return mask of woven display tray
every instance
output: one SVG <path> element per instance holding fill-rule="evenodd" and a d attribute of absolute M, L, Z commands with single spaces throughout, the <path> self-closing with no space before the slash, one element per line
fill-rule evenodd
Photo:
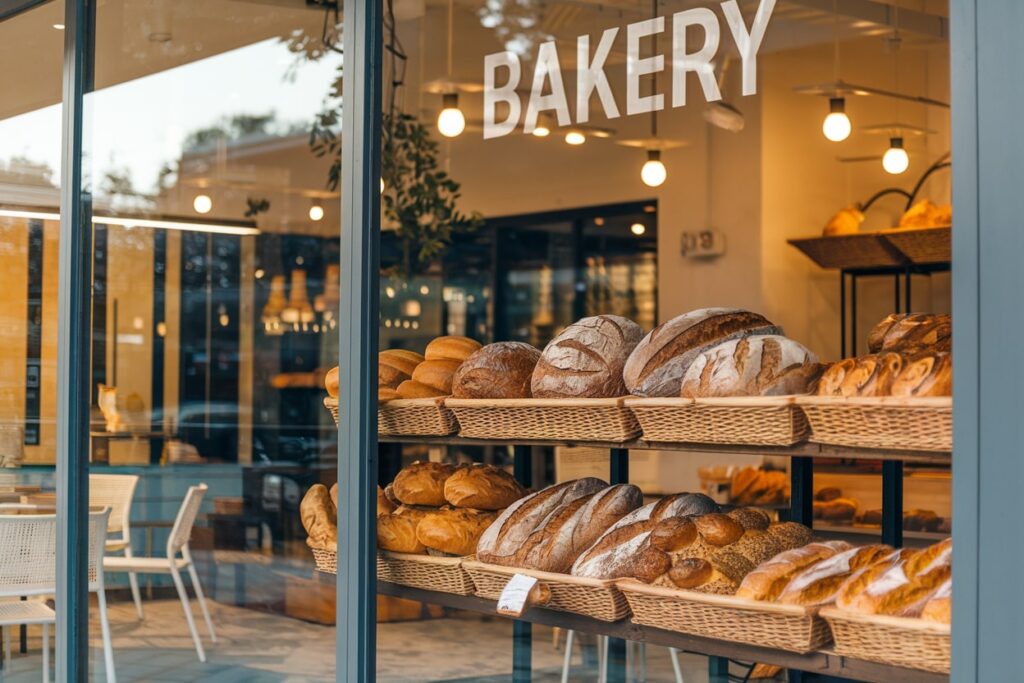
<path fill-rule="evenodd" d="M 742 599 L 726 595 L 716 595 L 649 585 L 630 579 L 617 581 L 617 585 L 628 600 L 635 623 L 671 631 L 801 653 L 813 652 L 831 641 L 828 625 L 817 613 L 817 608 L 786 605 Z"/>
<path fill-rule="evenodd" d="M 829 622 L 835 641 L 834 649 L 837 654 L 880 663 L 947 674 L 950 669 L 950 626 L 913 618 L 867 615 L 848 612 L 833 607 L 821 610 L 821 615 Z"/>
<path fill-rule="evenodd" d="M 664 443 L 702 443 L 747 444 L 771 446 L 789 446 L 806 440 L 810 432 L 806 418 L 791 396 L 779 397 L 743 397 L 690 399 L 682 398 L 646 398 L 626 399 L 626 405 L 637 418 L 642 429 L 644 441 Z"/>
<path fill-rule="evenodd" d="M 624 405 L 625 398 L 591 399 L 461 399 L 449 398 L 444 403 L 457 417 L 461 435 L 468 438 L 499 439 L 623 442 L 636 437 L 641 430 L 633 414 Z"/>
<path fill-rule="evenodd" d="M 421 399 L 395 399 L 378 405 L 378 433 L 382 435 L 402 435 L 445 436 L 453 434 L 459 429 L 454 414 L 444 406 L 444 398 L 425 398 Z M 326 397 L 323 403 L 338 424 L 338 402 L 336 398 Z"/>
<path fill-rule="evenodd" d="M 788 243 L 800 250 L 818 265 L 826 269 L 851 269 L 899 266 L 906 265 L 907 260 L 901 252 L 895 248 L 879 233 L 862 233 L 856 234 L 810 238 L 790 239 Z"/>
<path fill-rule="evenodd" d="M 337 556 L 335 551 L 330 550 L 313 548 L 312 552 L 315 562 L 317 570 L 326 573 L 333 574 L 337 574 Z"/>
<path fill-rule="evenodd" d="M 946 452 L 952 450 L 952 397 L 899 398 L 893 397 L 831 397 L 809 396 L 795 399 L 807 417 L 811 428 L 810 440 L 818 443 L 866 448 Z"/>
<path fill-rule="evenodd" d="M 885 240 L 906 257 L 911 263 L 923 265 L 942 263 L 949 263 L 952 257 L 951 236 L 951 230 L 949 226 L 915 229 L 899 229 L 881 233 Z"/>
<path fill-rule="evenodd" d="M 487 564 L 473 560 L 465 560 L 462 566 L 471 576 L 476 588 L 476 596 L 497 601 L 508 582 L 516 573 L 535 577 L 550 589 L 550 599 L 544 608 L 585 615 L 606 622 L 614 622 L 628 617 L 630 613 L 629 606 L 624 596 L 616 587 L 614 581 L 593 579 L 527 569 Z"/>
<path fill-rule="evenodd" d="M 380 551 L 377 558 L 378 566 L 378 579 L 392 583 L 427 590 L 462 595 L 474 595 L 474 586 L 470 576 L 462 566 L 463 558 L 457 557 L 438 557 L 427 555 L 405 554 L 384 551 Z"/>

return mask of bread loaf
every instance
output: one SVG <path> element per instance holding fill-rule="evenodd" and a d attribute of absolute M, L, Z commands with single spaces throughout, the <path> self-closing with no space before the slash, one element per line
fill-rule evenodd
<path fill-rule="evenodd" d="M 908 559 L 919 552 L 918 550 L 904 548 L 896 550 L 848 577 L 840 587 L 835 596 L 835 603 L 837 607 L 844 609 L 850 609 L 853 603 L 866 588 L 870 584 L 893 567 L 898 565 L 903 566 Z"/>
<path fill-rule="evenodd" d="M 834 522 L 850 521 L 854 520 L 858 510 L 859 505 L 855 499 L 843 498 L 838 498 L 828 501 L 813 501 L 813 518 Z"/>
<path fill-rule="evenodd" d="M 486 398 L 531 398 L 531 382 L 534 369 L 540 357 L 540 352 L 530 345 L 519 342 L 498 342 L 483 347 L 468 357 L 456 371 L 452 387 L 452 394 L 457 398 L 481 399 Z"/>
<path fill-rule="evenodd" d="M 378 387 L 378 404 L 383 403 L 400 398 L 402 397 L 397 390 L 390 387 L 382 385 Z"/>
<path fill-rule="evenodd" d="M 425 358 L 421 355 L 412 351 L 399 349 L 382 350 L 378 355 L 378 385 L 396 388 L 403 382 L 410 379 L 415 369 Z"/>
<path fill-rule="evenodd" d="M 841 210 L 830 219 L 823 230 L 823 236 L 831 236 L 858 233 L 861 225 L 865 219 L 864 215 L 857 205 L 851 205 Z"/>
<path fill-rule="evenodd" d="M 380 549 L 393 552 L 416 554 L 422 554 L 426 552 L 426 548 L 417 538 L 417 527 L 428 512 L 423 509 L 403 505 L 399 507 L 391 514 L 377 517 L 377 544 Z"/>
<path fill-rule="evenodd" d="M 444 489 L 446 481 L 456 470 L 455 466 L 449 464 L 433 462 L 415 462 L 401 470 L 392 484 L 395 497 L 405 505 L 417 505 L 438 507 L 445 504 Z"/>
<path fill-rule="evenodd" d="M 744 578 L 736 593 L 737 597 L 756 600 L 773 601 L 778 597 L 793 578 L 804 569 L 820 561 L 850 548 L 849 544 L 839 541 L 813 543 L 786 551 L 763 563 Z"/>
<path fill-rule="evenodd" d="M 426 360 L 418 365 L 412 375 L 412 381 L 431 387 L 443 395 L 451 394 L 452 385 L 454 374 L 461 364 L 461 361 L 449 359 L 437 359 L 435 360 Z"/>
<path fill-rule="evenodd" d="M 712 347 L 694 357 L 682 380 L 681 396 L 690 398 L 705 397 L 759 396 L 791 389 L 791 393 L 806 393 L 821 371 L 816 356 L 801 344 L 780 335 L 758 335 L 732 339 Z"/>
<path fill-rule="evenodd" d="M 878 544 L 851 548 L 815 563 L 794 577 L 783 590 L 778 598 L 778 602 L 785 604 L 804 605 L 825 605 L 833 602 L 841 586 L 850 576 L 891 553 L 893 549 L 887 545 Z"/>
<path fill-rule="evenodd" d="M 554 485 L 520 499 L 508 507 L 482 535 L 477 547 L 477 556 L 479 560 L 487 563 L 507 565 L 513 564 L 524 543 L 545 519 L 562 506 L 606 488 L 608 484 L 596 478 L 585 478 Z"/>
<path fill-rule="evenodd" d="M 898 616 L 919 616 L 926 602 L 951 575 L 951 565 L 941 564 L 914 576 L 908 576 L 906 563 L 896 563 L 866 586 L 862 592 L 851 600 L 848 609 L 864 613 Z"/>
<path fill-rule="evenodd" d="M 329 488 L 329 496 L 331 501 L 332 507 L 332 513 L 335 519 L 337 515 L 338 497 L 338 483 L 336 482 Z"/>
<path fill-rule="evenodd" d="M 479 342 L 467 337 L 459 336 L 442 336 L 434 339 L 427 345 L 424 355 L 427 360 L 440 360 L 444 359 L 462 362 L 482 346 Z"/>
<path fill-rule="evenodd" d="M 337 398 L 339 394 L 339 368 L 336 366 L 329 370 L 325 376 L 324 382 L 326 390 L 330 397 Z"/>
<path fill-rule="evenodd" d="M 952 334 L 951 316 L 926 314 L 890 314 L 876 325 L 868 334 L 868 348 L 871 353 L 878 353 L 884 350 L 889 350 L 906 352 L 910 350 L 918 351 L 944 346 L 950 341 Z"/>
<path fill-rule="evenodd" d="M 377 488 L 377 516 L 379 517 L 383 515 L 391 514 L 397 507 L 389 500 L 384 491 L 379 485 Z"/>
<path fill-rule="evenodd" d="M 534 370 L 531 382 L 533 398 L 603 398 L 623 396 L 628 394 L 622 376 L 626 360 L 644 334 L 636 323 L 622 317 L 610 314 L 584 318 L 566 328 L 545 347 Z"/>
<path fill-rule="evenodd" d="M 630 393 L 638 396 L 661 397 L 679 396 L 683 379 L 694 358 L 711 347 L 731 339 L 757 334 L 782 334 L 782 330 L 758 314 L 739 309 L 710 308 L 696 310 L 674 318 L 658 326 L 642 339 L 626 361 L 623 374 L 626 387 Z"/>
<path fill-rule="evenodd" d="M 927 621 L 946 624 L 951 624 L 951 618 L 952 584 L 951 579 L 947 579 L 926 602 L 921 613 L 921 618 Z"/>
<path fill-rule="evenodd" d="M 685 558 L 674 564 L 668 571 L 664 583 L 682 589 L 708 593 L 729 595 L 735 593 L 738 584 L 735 578 L 725 569 L 713 560 L 698 558 Z"/>
<path fill-rule="evenodd" d="M 414 380 L 406 380 L 399 385 L 396 391 L 399 398 L 408 399 L 431 398 L 435 398 L 447 396 L 447 392 L 435 388 L 421 383 Z"/>
<path fill-rule="evenodd" d="M 327 487 L 321 484 L 315 484 L 307 491 L 300 504 L 300 519 L 307 533 L 306 541 L 308 546 L 315 549 L 337 550 L 337 534 L 336 511 Z"/>
<path fill-rule="evenodd" d="M 893 383 L 891 390 L 892 395 L 904 397 L 913 396 L 923 397 L 928 396 L 952 396 L 952 354 L 945 352 L 932 354 L 928 353 L 919 356 L 907 362 L 906 366 Z"/>
<path fill-rule="evenodd" d="M 462 508 L 464 509 L 443 509 L 425 514 L 416 527 L 416 538 L 425 548 L 445 555 L 466 556 L 474 553 L 480 537 L 486 529 L 497 517 L 496 513 Z"/>
<path fill-rule="evenodd" d="M 452 506 L 482 510 L 499 510 L 507 507 L 525 495 L 525 489 L 507 471 L 491 465 L 477 464 L 458 469 L 446 481 L 444 487 L 444 498 Z"/>

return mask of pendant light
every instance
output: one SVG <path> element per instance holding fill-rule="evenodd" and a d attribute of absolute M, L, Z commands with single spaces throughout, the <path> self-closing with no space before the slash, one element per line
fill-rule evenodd
<path fill-rule="evenodd" d="M 845 111 L 845 98 L 837 94 L 829 99 L 830 110 L 823 122 L 822 129 L 823 133 L 828 140 L 835 142 L 839 142 L 847 139 L 852 131 L 851 122 Z M 834 55 L 833 62 L 835 82 L 840 82 L 840 57 L 838 0 L 834 0 L 833 4 L 834 18 Z"/>
<path fill-rule="evenodd" d="M 466 123 L 464 116 L 458 106 L 458 92 L 450 92 L 443 95 L 442 104 L 442 110 L 439 115 L 437 121 L 438 130 L 443 136 L 451 138 L 456 137 L 464 131 Z M 453 6 L 454 0 L 449 0 L 448 7 L 448 24 L 447 69 L 449 82 L 452 76 L 453 32 Z"/>
<path fill-rule="evenodd" d="M 904 147 L 903 137 L 899 136 L 890 137 L 890 146 L 883 156 L 882 162 L 884 170 L 890 174 L 896 175 L 901 174 L 906 171 L 909 166 L 909 157 Z"/>
<path fill-rule="evenodd" d="M 578 130 L 574 129 L 567 132 L 564 139 L 566 143 L 572 146 L 576 146 L 583 145 L 587 139 L 585 134 Z"/>
<path fill-rule="evenodd" d="M 325 212 L 322 203 L 318 200 L 313 200 L 308 213 L 310 220 L 317 222 L 323 219 Z"/>
<path fill-rule="evenodd" d="M 208 214 L 212 209 L 213 203 L 211 197 L 203 192 L 194 197 L 193 203 L 193 207 L 196 212 L 200 214 Z"/>
<path fill-rule="evenodd" d="M 905 149 L 902 131 L 896 130 L 890 138 L 890 146 L 883 156 L 882 162 L 883 168 L 889 174 L 897 175 L 906 171 L 909 166 L 909 157 Z M 894 88 L 898 93 L 900 89 L 899 52 L 902 41 L 899 31 L 899 10 L 896 6 L 894 17 L 894 26 L 892 35 L 888 40 L 889 47 L 893 54 L 893 74 Z M 897 121 L 899 119 L 899 110 L 900 104 L 897 99 L 896 106 Z"/>
<path fill-rule="evenodd" d="M 647 149 L 647 160 L 641 168 L 641 179 L 644 184 L 650 187 L 658 187 L 664 183 L 667 178 L 667 170 L 661 159 L 660 149 L 651 148 Z M 656 141 L 658 133 L 657 126 L 657 109 L 651 111 L 651 138 Z M 652 82 L 651 95 L 657 95 L 657 72 L 652 75 Z M 652 15 L 654 19 L 658 16 L 658 0 L 652 0 Z M 658 54 L 658 36 L 654 33 L 653 40 L 653 49 L 652 54 Z"/>

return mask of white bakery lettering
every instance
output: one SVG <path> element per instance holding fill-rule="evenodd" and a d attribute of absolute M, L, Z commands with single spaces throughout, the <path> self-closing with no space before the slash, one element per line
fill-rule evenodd
<path fill-rule="evenodd" d="M 484 57 L 484 139 L 507 136 L 519 126 L 521 117 L 524 133 L 533 133 L 541 112 L 551 111 L 561 127 L 590 121 L 590 99 L 595 92 L 607 118 L 619 118 L 620 110 L 612 91 L 604 67 L 620 28 L 604 30 L 593 51 L 589 34 L 577 38 L 575 122 L 571 116 L 555 41 L 544 42 L 539 46 L 525 116 L 517 92 L 523 73 L 519 56 L 511 51 L 490 54 Z M 721 100 L 721 95 L 714 73 L 713 60 L 720 46 L 720 23 L 717 15 L 709 8 L 693 8 L 672 14 L 671 40 L 671 107 L 686 106 L 686 75 L 692 71 L 697 76 L 707 102 Z M 664 110 L 665 93 L 641 94 L 641 77 L 664 72 L 665 54 L 641 57 L 641 42 L 665 32 L 665 16 L 656 17 L 626 25 L 626 116 Z M 761 0 L 749 30 L 736 0 L 726 0 L 721 6 L 742 63 L 742 95 L 757 94 L 757 56 L 775 5 L 775 0 Z M 692 26 L 703 27 L 704 43 L 696 50 L 687 42 L 687 29 Z M 507 112 L 503 120 L 497 120 L 499 107 L 506 104 Z M 497 85 L 499 71 L 503 72 L 503 84 Z"/>

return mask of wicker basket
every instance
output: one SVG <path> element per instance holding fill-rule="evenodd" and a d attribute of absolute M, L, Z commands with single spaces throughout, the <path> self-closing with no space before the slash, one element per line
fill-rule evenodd
<path fill-rule="evenodd" d="M 940 673 L 948 673 L 950 669 L 950 626 L 913 618 L 868 615 L 846 612 L 837 608 L 825 608 L 820 613 L 830 624 L 835 641 L 834 649 L 837 654 L 875 662 Z"/>
<path fill-rule="evenodd" d="M 941 263 L 949 263 L 952 257 L 951 236 L 951 227 L 935 227 L 918 229 L 901 229 L 882 233 L 884 239 L 907 258 L 911 263 L 923 265 Z"/>
<path fill-rule="evenodd" d="M 952 447 L 952 397 L 901 398 L 889 397 L 828 397 L 810 396 L 797 398 L 797 403 L 806 415 L 811 427 L 811 441 L 826 444 L 880 449 L 949 452 Z"/>
<path fill-rule="evenodd" d="M 378 405 L 378 434 L 385 435 L 447 436 L 458 431 L 458 425 L 452 412 L 445 407 L 443 398 L 426 398 L 422 399 L 396 399 Z M 324 404 L 338 424 L 338 399 L 329 397 L 324 399 Z"/>
<path fill-rule="evenodd" d="M 315 562 L 317 570 L 326 573 L 333 574 L 337 574 L 337 556 L 335 551 L 331 550 L 313 548 L 312 552 Z"/>
<path fill-rule="evenodd" d="M 498 600 L 508 581 L 517 573 L 535 577 L 549 588 L 551 597 L 545 608 L 584 615 L 606 622 L 614 622 L 628 617 L 631 612 L 624 596 L 615 586 L 615 582 L 533 570 L 487 564 L 473 560 L 467 560 L 462 565 L 469 573 L 476 587 L 476 595 L 487 599 Z"/>
<path fill-rule="evenodd" d="M 804 441 L 810 432 L 806 418 L 796 406 L 793 397 L 732 397 L 691 399 L 681 398 L 669 398 L 627 399 L 626 404 L 637 418 L 642 428 L 644 441 L 660 443 L 701 443 L 748 444 L 770 446 L 788 446 Z"/>
<path fill-rule="evenodd" d="M 405 554 L 382 551 L 378 553 L 378 579 L 395 584 L 433 591 L 461 595 L 474 595 L 474 586 L 469 574 L 462 567 L 463 557 L 436 557 L 428 555 Z"/>
<path fill-rule="evenodd" d="M 624 442 L 636 437 L 641 430 L 633 414 L 625 407 L 623 398 L 591 399 L 452 399 L 445 400 L 445 405 L 455 413 L 460 427 L 460 435 L 468 438 L 536 440 Z"/>
<path fill-rule="evenodd" d="M 786 605 L 742 599 L 726 595 L 716 595 L 649 585 L 630 579 L 618 581 L 618 586 L 627 599 L 634 615 L 633 619 L 635 623 L 676 632 L 802 653 L 812 652 L 827 644 L 831 639 L 827 623 L 817 615 L 817 608 Z"/>
<path fill-rule="evenodd" d="M 826 269 L 849 269 L 899 266 L 906 265 L 907 259 L 879 233 L 861 233 L 857 234 L 787 240 L 788 243 L 800 250 L 818 265 Z"/>

